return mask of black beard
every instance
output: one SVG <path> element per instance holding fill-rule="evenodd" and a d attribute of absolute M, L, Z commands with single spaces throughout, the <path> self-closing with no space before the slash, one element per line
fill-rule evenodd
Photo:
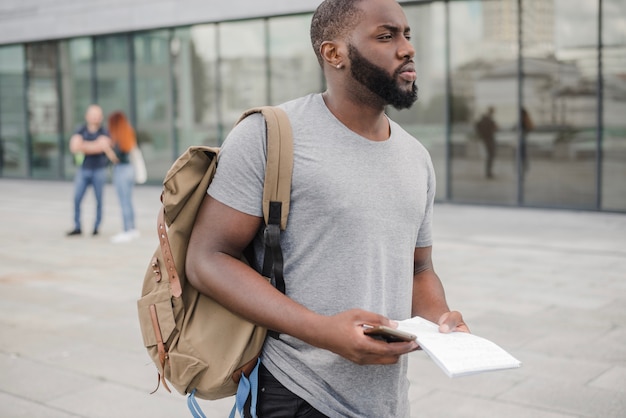
<path fill-rule="evenodd" d="M 415 82 L 410 91 L 405 91 L 400 89 L 396 81 L 401 71 L 401 66 L 394 72 L 393 76 L 389 76 L 385 70 L 368 60 L 352 45 L 348 45 L 348 49 L 351 66 L 351 73 L 353 78 L 373 93 L 380 97 L 384 102 L 399 110 L 403 109 L 410 108 L 417 99 L 417 93 L 418 89 Z"/>

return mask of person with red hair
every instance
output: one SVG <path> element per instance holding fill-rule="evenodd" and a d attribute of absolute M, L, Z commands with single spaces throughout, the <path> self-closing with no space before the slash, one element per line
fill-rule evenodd
<path fill-rule="evenodd" d="M 135 227 L 135 222 L 134 209 L 132 201 L 132 193 L 135 181 L 135 175 L 134 168 L 129 157 L 130 152 L 137 146 L 135 131 L 128 120 L 124 113 L 120 111 L 115 111 L 108 116 L 108 126 L 113 145 L 113 149 L 117 157 L 118 162 L 114 165 L 113 172 L 113 181 L 118 197 L 122 211 L 123 225 L 124 231 L 111 237 L 111 242 L 116 243 L 128 242 L 140 236 L 139 232 Z"/>

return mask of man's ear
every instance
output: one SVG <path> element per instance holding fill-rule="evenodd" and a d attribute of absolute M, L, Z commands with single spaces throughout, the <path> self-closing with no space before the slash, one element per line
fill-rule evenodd
<path fill-rule="evenodd" d="M 328 41 L 324 41 L 320 46 L 320 50 L 321 56 L 326 64 L 332 67 L 337 68 L 342 68 L 345 64 L 345 55 L 342 49 L 342 45 L 336 42 Z"/>

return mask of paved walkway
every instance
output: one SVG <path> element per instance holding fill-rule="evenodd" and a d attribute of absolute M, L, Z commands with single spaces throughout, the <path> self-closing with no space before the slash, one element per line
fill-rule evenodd
<path fill-rule="evenodd" d="M 626 417 L 626 215 L 440 204 L 436 207 L 434 256 L 436 267 L 445 284 L 450 304 L 464 313 L 474 333 L 493 340 L 524 362 L 521 369 L 450 379 L 420 351 L 410 355 L 412 417 L 479 418 L 500 417 L 517 418 Z M 39 417 L 54 418 L 189 417 L 184 396 L 163 391 L 148 395 L 156 383 L 156 373 L 142 345 L 135 307 L 146 265 L 157 243 L 154 225 L 161 188 L 150 186 L 136 188 L 136 205 L 142 238 L 127 244 L 112 245 L 109 240 L 122 226 L 116 199 L 111 185 L 106 190 L 105 220 L 100 236 L 64 237 L 71 226 L 72 184 L 64 182 L 0 180 L 0 418 Z M 234 401 L 230 399 L 201 403 L 208 417 L 226 417 Z M 93 194 L 89 193 L 84 201 L 85 230 L 90 231 L 94 214 Z"/>

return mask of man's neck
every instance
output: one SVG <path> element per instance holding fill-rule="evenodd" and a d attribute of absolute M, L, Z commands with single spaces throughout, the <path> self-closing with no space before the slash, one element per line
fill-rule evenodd
<path fill-rule="evenodd" d="M 346 97 L 334 94 L 328 90 L 322 94 L 323 100 L 331 113 L 350 130 L 372 141 L 384 141 L 388 139 L 390 134 L 390 130 L 389 121 L 385 115 L 384 108 L 373 105 L 369 106 L 365 104 L 350 100 Z"/>

